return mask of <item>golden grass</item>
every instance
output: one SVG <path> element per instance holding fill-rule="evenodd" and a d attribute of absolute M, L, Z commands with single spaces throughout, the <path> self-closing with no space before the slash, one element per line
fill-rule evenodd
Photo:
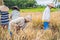
<path fill-rule="evenodd" d="M 31 13 L 22 13 L 21 16 L 25 16 L 29 14 L 32 15 L 32 22 L 29 22 L 25 28 L 24 30 L 19 30 L 17 34 L 14 30 L 13 33 L 12 37 L 10 37 L 10 35 L 7 30 L 8 29 L 4 29 L 4 31 L 0 26 L 0 40 L 60 40 L 60 13 L 59 15 L 60 12 L 52 12 L 51 14 L 51 18 L 49 26 L 49 29 L 47 30 L 40 29 L 43 28 L 43 24 L 41 18 L 42 20 L 42 13 L 38 12 L 34 13 L 33 12 Z"/>

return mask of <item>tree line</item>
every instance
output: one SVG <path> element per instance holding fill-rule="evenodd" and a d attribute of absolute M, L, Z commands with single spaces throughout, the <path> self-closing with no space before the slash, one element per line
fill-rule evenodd
<path fill-rule="evenodd" d="M 10 8 L 13 6 L 18 6 L 20 8 L 29 8 L 36 7 L 36 1 L 34 0 L 4 0 L 4 4 Z"/>

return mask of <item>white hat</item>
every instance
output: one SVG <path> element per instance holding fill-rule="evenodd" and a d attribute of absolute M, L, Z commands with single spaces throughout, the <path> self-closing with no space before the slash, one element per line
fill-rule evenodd
<path fill-rule="evenodd" d="M 26 21 L 31 21 L 32 19 L 31 15 L 27 15 L 25 18 Z"/>
<path fill-rule="evenodd" d="M 9 11 L 9 8 L 7 6 L 3 5 L 1 6 L 0 7 L 0 11 Z"/>
<path fill-rule="evenodd" d="M 55 7 L 55 4 L 52 2 L 48 3 L 47 5 L 51 7 Z"/>

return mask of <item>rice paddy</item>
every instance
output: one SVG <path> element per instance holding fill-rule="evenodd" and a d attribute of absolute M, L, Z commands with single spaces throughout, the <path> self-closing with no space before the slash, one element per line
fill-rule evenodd
<path fill-rule="evenodd" d="M 45 30 L 43 30 L 42 16 L 42 12 L 23 12 L 22 11 L 21 16 L 25 17 L 24 16 L 28 15 L 32 15 L 32 21 L 28 23 L 26 27 L 25 26 L 24 30 L 22 30 L 20 29 L 17 34 L 14 30 L 13 33 L 13 35 L 11 37 L 7 29 L 2 29 L 1 25 L 0 28 L 0 40 L 60 40 L 60 12 L 59 11 L 57 12 L 51 12 L 51 19 L 50 20 L 49 29 Z M 12 28 L 12 30 L 13 30 L 13 29 Z"/>

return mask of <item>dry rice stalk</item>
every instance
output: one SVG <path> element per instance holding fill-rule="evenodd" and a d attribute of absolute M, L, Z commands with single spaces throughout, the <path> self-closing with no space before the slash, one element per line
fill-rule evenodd
<path fill-rule="evenodd" d="M 49 30 L 42 31 L 38 31 L 38 32 L 36 36 L 36 40 L 51 40 L 52 38 L 52 32 L 49 28 Z"/>

